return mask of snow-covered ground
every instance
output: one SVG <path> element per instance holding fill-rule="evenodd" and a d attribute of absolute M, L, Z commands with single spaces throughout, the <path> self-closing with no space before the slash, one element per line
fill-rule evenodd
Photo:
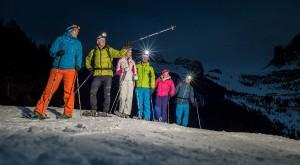
<path fill-rule="evenodd" d="M 220 132 L 191 128 L 186 128 L 172 124 L 167 124 L 155 122 L 150 122 L 142 120 L 126 119 L 119 118 L 115 116 L 106 118 L 80 117 L 77 109 L 73 118 L 68 120 L 55 120 L 55 114 L 63 112 L 61 108 L 52 108 L 47 114 L 52 118 L 43 121 L 21 118 L 21 113 L 34 109 L 30 107 L 0 106 L 0 165 L 39 164 L 84 164 L 88 165 L 99 164 L 192 164 L 213 165 L 218 164 L 222 165 L 233 164 L 252 165 L 259 164 L 264 165 L 268 164 L 272 165 L 277 164 L 298 165 L 300 161 L 300 141 L 293 140 L 277 136 L 248 133 Z"/>

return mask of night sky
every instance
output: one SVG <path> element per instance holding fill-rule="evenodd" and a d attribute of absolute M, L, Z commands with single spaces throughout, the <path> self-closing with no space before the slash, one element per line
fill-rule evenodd
<path fill-rule="evenodd" d="M 154 0 L 149 1 L 135 0 L 122 0 L 118 1 L 110 0 L 101 1 L 75 0 L 71 1 L 53 0 L 1 0 L 0 15 L 7 21 L 14 18 L 24 31 L 35 41 L 39 43 L 50 43 L 59 35 L 63 32 L 66 26 L 75 23 L 81 26 L 81 31 L 78 38 L 82 41 L 85 54 L 95 45 L 95 39 L 98 34 L 103 31 L 109 32 L 108 42 L 112 47 L 119 48 L 128 40 L 134 39 L 138 37 L 167 28 L 171 25 L 176 25 L 177 27 L 175 31 L 164 33 L 152 39 L 154 50 L 161 54 L 167 59 L 172 59 L 182 56 L 199 60 L 203 63 L 205 71 L 216 68 L 233 72 L 252 72 L 257 71 L 264 67 L 272 58 L 274 46 L 281 45 L 285 45 L 296 35 L 300 33 L 300 1 L 296 0 L 251 0 L 247 1 L 241 0 L 186 0 L 182 1 Z M 139 48 L 139 43 L 134 46 Z"/>

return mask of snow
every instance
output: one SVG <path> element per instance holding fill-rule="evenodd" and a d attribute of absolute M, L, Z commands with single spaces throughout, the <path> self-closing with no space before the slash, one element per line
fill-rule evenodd
<path fill-rule="evenodd" d="M 226 96 L 227 98 L 241 106 L 247 106 L 247 110 L 250 111 L 254 110 L 260 112 L 265 116 L 271 121 L 274 123 L 280 123 L 284 125 L 285 127 L 282 132 L 288 136 L 288 132 L 291 130 L 293 130 L 300 131 L 300 113 L 299 108 L 295 107 L 286 107 L 286 112 L 284 113 L 273 110 L 268 112 L 266 109 L 265 105 L 256 105 L 256 103 L 251 103 L 247 101 L 247 97 L 246 99 L 238 96 L 232 96 L 230 97 Z M 271 107 L 271 109 L 275 109 L 276 107 L 276 105 L 272 104 Z M 296 138 L 300 138 L 296 136 Z"/>
<path fill-rule="evenodd" d="M 66 120 L 55 120 L 55 113 L 62 113 L 62 108 L 50 107 L 52 110 L 47 113 L 51 118 L 43 121 L 35 120 L 29 120 L 21 117 L 22 112 L 33 110 L 33 107 L 0 106 L 0 165 L 37 164 L 82 164 L 86 165 L 101 164 L 199 164 L 208 165 L 247 164 L 251 165 L 260 164 L 282 164 L 295 165 L 299 163 L 300 159 L 300 141 L 289 139 L 283 137 L 259 134 L 249 133 L 219 132 L 207 130 L 191 128 L 186 128 L 177 125 L 139 120 L 119 118 L 115 116 L 106 118 L 80 117 L 78 110 L 75 110 L 73 118 Z"/>
<path fill-rule="evenodd" d="M 296 84 L 299 82 L 299 78 L 292 81 L 276 83 L 277 82 L 269 83 L 263 83 L 259 82 L 254 85 L 250 86 L 245 85 L 240 82 L 242 75 L 233 75 L 229 73 L 224 73 L 222 70 L 222 73 L 211 72 L 207 72 L 206 77 L 221 86 L 225 87 L 229 92 L 225 94 L 225 98 L 235 103 L 244 107 L 249 111 L 256 111 L 261 112 L 261 114 L 265 116 L 275 125 L 279 123 L 284 126 L 283 130 L 283 134 L 287 136 L 293 136 L 298 139 L 300 139 L 300 110 L 297 106 L 300 104 L 296 104 L 295 98 L 299 98 L 299 91 L 292 89 L 284 89 L 282 86 L 286 84 Z M 280 70 L 270 66 L 263 71 L 263 73 L 271 77 L 270 73 Z M 297 69 L 294 65 L 290 66 L 286 66 L 281 68 L 281 70 L 288 71 L 285 69 Z M 278 112 L 282 107 L 281 102 L 288 102 L 284 106 L 285 112 Z M 265 99 L 266 96 L 271 97 L 270 103 L 268 104 Z M 258 76 L 256 75 L 264 76 L 258 73 L 251 76 Z M 247 83 L 247 78 L 242 81 Z M 236 92 L 238 93 L 232 93 L 232 91 Z M 296 133 L 292 132 L 296 131 Z"/>
<path fill-rule="evenodd" d="M 241 83 L 240 84 L 240 79 L 241 75 L 235 74 L 235 75 L 228 73 L 219 74 L 217 73 L 208 73 L 206 77 L 216 83 L 226 88 L 227 90 L 232 91 L 241 92 L 239 93 L 253 94 L 261 96 L 267 95 L 275 92 L 278 94 L 283 95 L 294 94 L 298 92 L 296 91 L 292 91 L 283 89 L 279 86 L 282 85 L 278 83 L 268 84 L 259 84 L 252 87 L 253 86 L 247 86 Z"/>

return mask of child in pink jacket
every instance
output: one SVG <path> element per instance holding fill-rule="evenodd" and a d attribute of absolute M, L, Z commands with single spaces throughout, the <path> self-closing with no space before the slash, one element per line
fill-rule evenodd
<path fill-rule="evenodd" d="M 169 99 L 170 97 L 174 96 L 175 92 L 175 87 L 173 82 L 169 74 L 169 72 L 166 68 L 162 71 L 162 75 L 156 80 L 156 88 L 157 86 L 156 92 L 155 111 L 155 116 L 157 120 L 164 122 L 168 122 L 168 113 L 167 111 Z"/>

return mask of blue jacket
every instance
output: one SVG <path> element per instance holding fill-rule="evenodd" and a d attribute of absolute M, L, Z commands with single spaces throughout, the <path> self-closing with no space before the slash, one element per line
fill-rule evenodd
<path fill-rule="evenodd" d="M 193 102 L 194 104 L 194 92 L 193 88 L 190 84 L 183 81 L 184 82 L 180 82 L 176 87 L 175 95 L 176 93 L 177 95 L 176 103 L 179 104 L 188 104 L 190 100 L 192 104 Z"/>
<path fill-rule="evenodd" d="M 50 56 L 52 56 L 54 58 L 52 66 L 54 68 L 58 68 L 59 59 L 61 58 L 61 60 L 59 68 L 62 69 L 73 69 L 75 68 L 80 69 L 82 66 L 82 47 L 81 43 L 78 39 L 71 36 L 71 34 L 66 32 L 64 35 L 60 36 L 55 40 L 51 46 L 50 51 Z M 61 57 L 60 57 L 56 55 L 59 50 L 64 50 L 65 52 L 65 54 Z"/>

